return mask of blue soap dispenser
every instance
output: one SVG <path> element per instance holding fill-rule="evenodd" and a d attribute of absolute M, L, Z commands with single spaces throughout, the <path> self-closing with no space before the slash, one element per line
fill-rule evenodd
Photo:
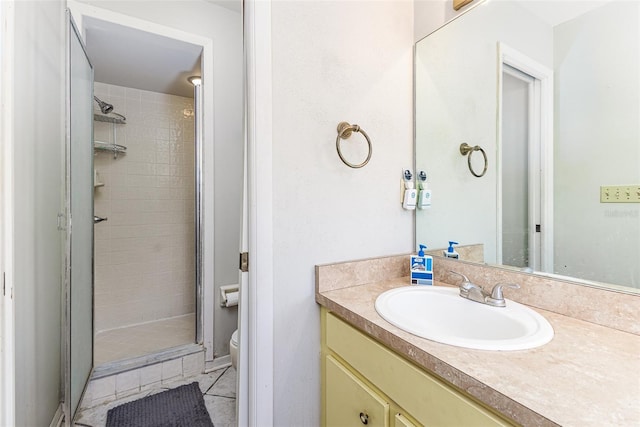
<path fill-rule="evenodd" d="M 455 250 L 453 247 L 454 243 L 456 246 L 459 242 L 449 241 L 449 245 L 448 249 L 443 251 L 443 255 L 448 258 L 460 259 L 459 258 L 459 254 Z"/>
<path fill-rule="evenodd" d="M 412 255 L 410 268 L 411 284 L 418 285 L 433 285 L 433 260 L 431 256 L 425 255 L 424 250 L 427 246 L 421 244 L 417 255 Z"/>

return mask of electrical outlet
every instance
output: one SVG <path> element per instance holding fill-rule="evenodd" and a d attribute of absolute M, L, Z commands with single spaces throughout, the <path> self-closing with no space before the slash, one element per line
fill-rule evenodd
<path fill-rule="evenodd" d="M 600 203 L 640 203 L 640 185 L 625 185 L 621 186 L 600 186 Z"/>

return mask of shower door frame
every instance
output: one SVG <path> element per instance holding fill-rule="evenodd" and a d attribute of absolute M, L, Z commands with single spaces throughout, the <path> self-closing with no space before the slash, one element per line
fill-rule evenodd
<path fill-rule="evenodd" d="M 213 192 L 209 198 L 203 197 L 203 188 L 214 188 L 213 166 L 214 162 L 214 98 L 212 82 L 213 70 L 213 39 L 189 33 L 141 19 L 69 0 L 67 4 L 84 39 L 86 39 L 84 17 L 107 22 L 192 44 L 202 48 L 201 68 L 202 72 L 202 110 L 194 112 L 200 115 L 201 132 L 195 135 L 196 153 L 195 163 L 196 171 L 195 187 L 196 193 L 196 248 L 196 333 L 194 339 L 195 343 L 202 344 L 205 350 L 205 362 L 213 361 L 214 354 L 214 278 L 214 263 L 202 263 L 204 259 L 213 258 L 214 226 L 214 207 Z M 204 225 L 211 224 L 210 228 Z"/>
<path fill-rule="evenodd" d="M 83 66 L 88 66 L 89 72 L 88 78 L 89 92 L 86 103 L 93 104 L 93 92 L 94 70 L 71 13 L 67 9 L 66 16 L 66 89 L 67 93 L 66 108 L 65 169 L 65 214 L 64 219 L 66 235 L 65 244 L 64 283 L 65 289 L 63 342 L 64 350 L 64 402 L 65 424 L 70 426 L 78 411 L 93 370 L 94 286 L 94 251 L 93 188 L 91 178 L 86 182 L 87 176 L 92 177 L 93 157 L 89 158 L 88 167 L 82 150 L 92 151 L 92 144 L 90 138 L 93 134 L 93 123 L 90 110 L 79 109 L 86 115 L 84 124 L 89 124 L 86 133 L 82 133 L 82 127 L 73 126 L 77 121 L 73 110 L 74 92 L 77 86 L 74 76 L 75 66 L 72 45 L 77 42 L 81 51 Z M 83 186 L 85 195 L 89 195 L 90 207 L 87 198 L 82 197 L 83 192 L 76 189 Z M 90 335 L 90 348 L 87 352 L 85 338 Z M 89 243 L 84 236 L 83 228 L 90 233 Z M 78 351 L 75 344 L 79 338 L 83 344 Z M 80 383 L 74 379 L 80 374 Z M 80 318 L 80 323 L 75 319 L 77 314 Z M 89 256 L 84 252 L 90 248 Z M 80 139 L 76 134 L 81 131 Z M 82 166 L 86 168 L 84 176 Z M 80 298 L 80 303 L 74 302 Z M 80 246 L 79 252 L 76 246 Z"/>

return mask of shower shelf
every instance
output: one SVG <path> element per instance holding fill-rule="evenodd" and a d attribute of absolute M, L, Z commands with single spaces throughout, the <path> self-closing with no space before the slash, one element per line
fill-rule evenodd
<path fill-rule="evenodd" d="M 116 125 L 122 125 L 126 124 L 126 120 L 125 116 L 112 112 L 108 114 L 100 114 L 94 112 L 94 120 L 102 122 L 110 123 L 112 128 L 112 135 L 113 143 L 94 140 L 94 150 L 103 151 L 108 151 L 113 153 L 113 158 L 117 160 L 118 154 L 126 154 L 127 147 L 117 144 L 117 136 Z"/>
<path fill-rule="evenodd" d="M 116 124 L 126 124 L 126 119 L 122 116 L 116 113 L 106 114 L 108 115 L 94 113 L 94 120 L 102 122 L 104 122 Z"/>
<path fill-rule="evenodd" d="M 94 143 L 94 149 L 101 151 L 109 151 L 114 153 L 114 155 L 121 153 L 123 154 L 126 153 L 127 147 L 117 144 L 95 140 Z"/>

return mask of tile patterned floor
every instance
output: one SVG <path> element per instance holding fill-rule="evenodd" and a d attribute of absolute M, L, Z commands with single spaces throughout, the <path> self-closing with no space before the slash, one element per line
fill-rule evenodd
<path fill-rule="evenodd" d="M 165 384 L 144 392 L 104 404 L 96 407 L 85 409 L 80 412 L 74 425 L 78 427 L 105 427 L 108 410 L 117 406 L 143 397 L 197 381 L 203 394 L 207 409 L 215 427 L 236 427 L 236 372 L 233 366 L 216 370 L 209 373 L 179 380 L 173 383 Z"/>
<path fill-rule="evenodd" d="M 133 326 L 100 332 L 96 334 L 94 342 L 94 365 L 99 365 L 108 362 L 150 354 L 165 349 L 195 342 L 195 313 L 186 315 Z"/>

